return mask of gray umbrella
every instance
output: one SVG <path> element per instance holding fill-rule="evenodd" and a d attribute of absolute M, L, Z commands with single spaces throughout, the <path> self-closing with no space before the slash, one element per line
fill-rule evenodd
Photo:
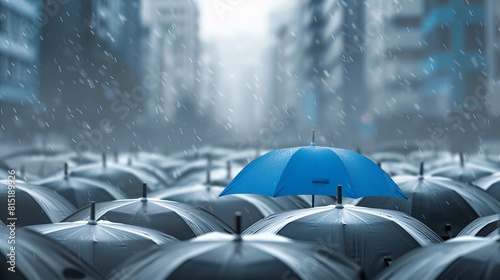
<path fill-rule="evenodd" d="M 96 219 L 141 226 L 157 230 L 173 236 L 179 239 L 184 240 L 211 232 L 233 232 L 231 228 L 225 223 L 212 214 L 200 208 L 172 201 L 168 201 L 151 198 L 146 198 L 146 191 L 144 186 L 144 193 L 142 198 L 136 199 L 127 199 L 108 202 L 96 203 Z M 88 207 L 79 210 L 63 221 L 78 221 L 90 219 Z"/>
<path fill-rule="evenodd" d="M 9 192 L 9 183 L 5 180 L 0 180 L 0 201 L 2 201 L 2 207 L 0 207 L 0 219 L 8 224 L 8 219 L 15 218 L 17 226 L 58 222 L 73 213 L 76 209 L 72 204 L 52 190 L 44 187 L 31 185 L 21 181 L 16 181 L 15 186 L 15 212 L 8 211 L 7 203 Z"/>
<path fill-rule="evenodd" d="M 19 280 L 27 279 L 32 280 L 57 279 L 74 279 L 91 280 L 104 279 L 104 276 L 97 272 L 94 267 L 79 259 L 78 256 L 64 246 L 41 234 L 25 229 L 16 229 L 15 238 L 15 273 L 8 270 L 11 266 L 9 254 L 12 254 L 10 246 L 7 242 L 10 232 L 0 227 L 0 237 L 2 241 L 0 244 L 0 279 Z"/>
<path fill-rule="evenodd" d="M 198 185 L 176 187 L 154 193 L 150 195 L 155 198 L 166 200 L 176 201 L 192 205 L 198 206 L 210 212 L 222 220 L 229 225 L 233 224 L 234 217 L 233 213 L 238 211 L 242 213 L 243 217 L 243 228 L 245 229 L 259 220 L 271 214 L 285 211 L 286 210 L 298 209 L 308 207 L 308 204 L 303 200 L 297 197 L 285 197 L 273 198 L 265 196 L 246 194 L 241 194 L 223 197 L 218 197 L 224 188 L 210 185 L 196 184 Z"/>
<path fill-rule="evenodd" d="M 497 233 L 500 229 L 500 214 L 496 214 L 492 215 L 478 218 L 472 222 L 461 231 L 457 236 L 475 236 L 484 237 L 488 236 L 493 233 Z"/>
<path fill-rule="evenodd" d="M 129 259 L 121 265 L 111 279 L 213 279 L 229 279 L 234 280 L 253 279 L 364 279 L 360 268 L 349 260 L 340 256 L 333 251 L 310 243 L 295 242 L 289 239 L 272 235 L 241 236 L 216 233 L 212 233 L 194 239 L 190 241 L 166 246 L 158 246 L 145 251 Z"/>
<path fill-rule="evenodd" d="M 101 164 L 95 164 L 85 165 L 77 167 L 70 172 L 70 176 L 81 177 L 98 180 L 117 187 L 130 198 L 136 198 L 141 196 L 142 191 L 141 186 L 143 182 L 146 182 L 150 191 L 161 189 L 165 187 L 164 183 L 163 183 L 154 176 L 142 170 L 135 169 L 131 167 L 121 165 L 113 163 L 108 163 L 106 159 L 106 154 L 103 153 L 102 157 L 103 157 Z"/>
<path fill-rule="evenodd" d="M 68 167 L 65 163 L 65 168 L 64 175 L 58 175 L 42 180 L 35 182 L 35 184 L 50 188 L 65 198 L 78 209 L 87 205 L 92 201 L 100 202 L 126 198 L 126 195 L 117 188 L 111 185 L 95 180 L 78 177 L 72 177 L 68 176 Z"/>
<path fill-rule="evenodd" d="M 490 166 L 486 166 L 475 163 L 469 161 L 465 161 L 463 156 L 464 155 L 460 154 L 460 159 L 459 163 L 453 163 L 440 168 L 433 169 L 428 174 L 434 176 L 439 176 L 448 178 L 468 184 L 472 185 L 474 181 L 499 171 L 499 170 Z"/>
<path fill-rule="evenodd" d="M 312 241 L 329 247 L 353 260 L 363 268 L 369 279 L 385 268 L 394 260 L 415 248 L 441 242 L 441 238 L 419 221 L 398 211 L 383 210 L 340 204 L 336 206 L 327 206 L 290 211 L 269 216 L 256 223 L 247 229 L 243 234 L 251 234 L 268 232 L 277 234 L 297 240 Z"/>
<path fill-rule="evenodd" d="M 475 279 L 490 280 L 496 280 L 500 274 L 500 260 L 499 256 L 500 248 L 500 240 L 495 240 L 475 237 L 459 237 L 440 244 L 418 249 L 410 253 L 395 261 L 393 265 L 379 275 L 375 279 L 386 280 L 415 279 L 438 280 L 452 279 L 463 280 Z"/>
<path fill-rule="evenodd" d="M 388 209 L 402 211 L 421 221 L 438 234 L 444 239 L 451 238 L 455 236 L 466 226 L 478 217 L 494 214 L 500 212 L 500 203 L 492 198 L 482 190 L 447 178 L 440 177 L 424 176 L 422 163 L 420 176 L 396 176 L 392 178 L 409 199 L 407 200 L 389 197 L 365 197 L 360 199 L 356 204 L 360 206 Z"/>
<path fill-rule="evenodd" d="M 71 249 L 81 259 L 91 264 L 100 272 L 105 275 L 111 272 L 113 268 L 130 256 L 152 245 L 165 244 L 176 241 L 177 239 L 158 231 L 150 229 L 129 225 L 114 223 L 107 221 L 95 221 L 92 211 L 95 207 L 91 207 L 90 218 L 88 222 L 81 221 L 29 226 L 26 228 L 40 233 Z"/>
<path fill-rule="evenodd" d="M 497 200 L 500 201 L 500 172 L 497 172 L 493 174 L 485 177 L 484 177 L 473 182 L 473 186 L 474 185 L 484 190 L 493 197 Z"/>

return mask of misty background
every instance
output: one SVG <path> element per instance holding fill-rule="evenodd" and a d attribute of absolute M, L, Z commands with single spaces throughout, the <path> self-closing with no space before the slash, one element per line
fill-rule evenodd
<path fill-rule="evenodd" d="M 310 0 L 269 1 L 259 0 L 88 0 L 0 0 L 0 142 L 16 145 L 63 146 L 78 152 L 109 150 L 144 150 L 169 152 L 209 145 L 267 148 L 310 144 L 310 130 L 317 130 L 317 144 L 365 150 L 390 148 L 432 150 L 444 148 L 454 151 L 482 151 L 494 145 L 499 136 L 500 83 L 500 2 L 495 0 L 368 0 L 364 1 Z"/>

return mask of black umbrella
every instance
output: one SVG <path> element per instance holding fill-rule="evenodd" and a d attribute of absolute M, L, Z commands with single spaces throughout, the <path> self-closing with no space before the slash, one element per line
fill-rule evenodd
<path fill-rule="evenodd" d="M 500 272 L 500 260 L 499 256 L 500 248 L 500 240 L 494 240 L 475 237 L 458 237 L 441 244 L 421 248 L 409 253 L 401 258 L 395 261 L 393 265 L 376 277 L 376 279 L 384 280 L 417 279 L 436 280 L 455 279 L 459 280 L 462 279 L 467 280 L 471 279 L 494 280 L 498 279 Z"/>
<path fill-rule="evenodd" d="M 67 153 L 53 153 L 55 154 L 43 153 L 38 154 L 36 153 L 25 153 L 7 158 L 4 158 L 6 165 L 14 168 L 15 166 L 19 172 L 23 171 L 21 175 L 28 180 L 35 180 L 39 178 L 42 178 L 53 175 L 60 171 L 63 166 L 64 162 L 66 162 L 69 156 Z"/>
<path fill-rule="evenodd" d="M 472 162 L 464 160 L 464 156 L 460 153 L 460 160 L 458 164 L 456 163 L 450 164 L 440 168 L 434 169 L 428 174 L 434 176 L 439 176 L 449 178 L 458 181 L 466 183 L 471 185 L 474 181 L 481 178 L 492 174 L 499 171 L 499 170 L 490 166 L 485 166 Z"/>
<path fill-rule="evenodd" d="M 231 195 L 233 196 L 218 197 L 224 188 L 215 186 L 199 184 L 197 185 L 178 187 L 160 191 L 152 194 L 151 196 L 158 199 L 176 201 L 192 205 L 198 206 L 210 212 L 222 220 L 229 225 L 233 224 L 234 217 L 234 213 L 238 211 L 242 213 L 243 217 L 243 222 L 242 227 L 245 229 L 257 221 L 271 214 L 293 209 L 298 209 L 308 207 L 306 202 L 296 197 L 285 197 L 273 198 L 265 196 L 245 194 Z"/>
<path fill-rule="evenodd" d="M 35 184 L 50 188 L 65 198 L 77 208 L 83 207 L 87 205 L 92 201 L 100 202 L 126 198 L 126 195 L 117 188 L 108 184 L 96 180 L 88 179 L 81 177 L 72 177 L 68 176 L 68 167 L 66 163 L 65 166 L 64 175 L 59 175 L 35 182 Z"/>
<path fill-rule="evenodd" d="M 102 165 L 100 164 L 93 164 L 80 166 L 74 169 L 70 172 L 70 176 L 81 177 L 102 181 L 117 187 L 122 191 L 130 198 L 140 197 L 142 192 L 141 187 L 142 183 L 146 182 L 150 191 L 158 190 L 165 187 L 163 183 L 150 174 L 134 168 L 113 163 L 108 163 L 106 159 L 106 154 L 103 153 Z"/>
<path fill-rule="evenodd" d="M 496 214 L 492 215 L 478 218 L 472 222 L 461 231 L 457 236 L 475 236 L 484 237 L 488 236 L 493 233 L 498 233 L 498 230 L 500 230 L 500 215 Z"/>
<path fill-rule="evenodd" d="M 473 186 L 474 185 L 484 190 L 493 197 L 497 200 L 500 201 L 500 172 L 497 172 L 493 174 L 485 177 L 484 177 L 473 182 Z"/>
<path fill-rule="evenodd" d="M 119 266 L 116 273 L 111 275 L 111 279 L 227 279 L 233 280 L 248 279 L 348 279 L 364 279 L 361 269 L 347 259 L 340 256 L 334 251 L 310 243 L 294 242 L 289 239 L 272 235 L 241 236 L 216 233 L 212 233 L 193 239 L 192 241 L 163 246 L 154 247 L 132 257 Z"/>
<path fill-rule="evenodd" d="M 134 158 L 133 154 L 123 154 L 119 155 L 116 151 L 114 154 L 114 163 L 120 165 L 127 166 L 137 170 L 140 170 L 148 174 L 153 176 L 162 183 L 167 186 L 173 183 L 174 179 L 172 178 L 165 172 L 156 165 L 157 164 L 138 160 L 138 159 Z"/>
<path fill-rule="evenodd" d="M 129 225 L 95 220 L 95 205 L 92 201 L 89 221 L 69 222 L 30 226 L 26 228 L 40 233 L 51 238 L 59 243 L 68 247 L 81 259 L 91 264 L 105 276 L 114 268 L 128 257 L 152 245 L 165 244 L 176 241 L 177 239 L 156 230 Z"/>
<path fill-rule="evenodd" d="M 466 226 L 478 217 L 494 214 L 500 212 L 500 203 L 496 201 L 483 191 L 479 189 L 447 178 L 427 176 L 423 176 L 423 163 L 421 166 L 421 175 L 417 176 L 396 176 L 392 178 L 398 185 L 409 199 L 407 200 L 388 197 L 369 197 L 361 198 L 356 204 L 360 206 L 388 209 L 402 211 L 421 221 L 438 234 L 444 239 L 447 239 L 455 236 Z"/>
<path fill-rule="evenodd" d="M 2 201 L 2 207 L 0 207 L 0 219 L 7 224 L 9 219 L 16 219 L 16 225 L 19 226 L 48 223 L 59 222 L 66 217 L 76 211 L 76 208 L 64 198 L 48 188 L 31 185 L 21 181 L 16 181 L 15 186 L 15 203 L 12 205 L 16 208 L 12 213 L 8 208 L 9 190 L 13 195 L 12 188 L 12 184 L 5 180 L 0 180 L 0 201 Z"/>
<path fill-rule="evenodd" d="M 221 220 L 205 210 L 181 203 L 156 199 L 146 198 L 146 186 L 144 186 L 144 194 L 142 198 L 136 199 L 129 199 L 98 203 L 96 205 L 96 219 L 128 224 L 140 226 L 161 231 L 177 238 L 183 240 L 211 232 L 232 232 L 231 228 Z M 88 206 L 76 212 L 63 221 L 65 222 L 86 220 L 90 219 Z"/>
<path fill-rule="evenodd" d="M 38 279 L 76 279 L 91 280 L 104 279 L 104 276 L 98 272 L 90 265 L 85 262 L 80 260 L 78 256 L 64 246 L 41 234 L 25 229 L 16 229 L 15 234 L 14 256 L 15 266 L 15 272 L 9 271 L 9 267 L 11 267 L 14 262 L 10 262 L 12 253 L 10 246 L 14 244 L 8 244 L 10 231 L 7 229 L 0 228 L 0 237 L 2 241 L 0 244 L 0 279 L 11 280 Z"/>
<path fill-rule="evenodd" d="M 269 216 L 256 223 L 247 229 L 243 234 L 251 234 L 268 232 L 277 234 L 297 240 L 312 241 L 325 245 L 346 256 L 362 266 L 368 278 L 372 277 L 389 265 L 392 261 L 415 248 L 441 242 L 441 238 L 419 221 L 398 211 L 382 210 L 348 205 L 342 206 L 341 202 L 336 206 L 327 206 L 290 211 Z"/>

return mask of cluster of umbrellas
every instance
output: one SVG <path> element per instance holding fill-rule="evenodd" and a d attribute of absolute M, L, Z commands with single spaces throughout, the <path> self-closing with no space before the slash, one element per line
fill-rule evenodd
<path fill-rule="evenodd" d="M 9 185 L 15 184 L 16 250 L 16 273 L 9 271 L 8 254 L 11 249 L 7 242 L 1 242 L 0 279 L 262 279 L 444 279 L 494 279 L 500 271 L 500 263 L 496 257 L 500 251 L 500 161 L 488 155 L 456 155 L 446 152 L 407 154 L 382 152 L 365 155 L 349 150 L 316 146 L 313 140 L 309 146 L 272 150 L 260 155 L 257 151 L 209 147 L 194 151 L 168 155 L 140 152 L 121 154 L 113 153 L 113 160 L 108 160 L 106 153 L 78 155 L 62 151 L 32 149 L 1 157 L 0 170 L 17 170 L 16 181 L 0 180 L 0 199 L 7 202 Z M 12 233 L 7 206 L 0 209 L 0 238 L 5 241 Z M 417 165 L 407 159 L 417 157 L 422 161 Z"/>

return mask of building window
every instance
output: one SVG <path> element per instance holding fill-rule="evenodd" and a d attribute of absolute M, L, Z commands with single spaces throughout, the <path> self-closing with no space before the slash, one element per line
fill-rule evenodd
<path fill-rule="evenodd" d="M 419 27 L 421 22 L 420 17 L 415 16 L 413 17 L 401 17 L 395 16 L 391 21 L 394 26 L 398 28 L 415 28 Z"/>
<path fill-rule="evenodd" d="M 484 49 L 485 30 L 484 26 L 476 23 L 474 24 L 470 24 L 465 28 L 466 36 L 465 41 L 466 39 L 466 50 L 471 51 L 475 51 Z"/>

